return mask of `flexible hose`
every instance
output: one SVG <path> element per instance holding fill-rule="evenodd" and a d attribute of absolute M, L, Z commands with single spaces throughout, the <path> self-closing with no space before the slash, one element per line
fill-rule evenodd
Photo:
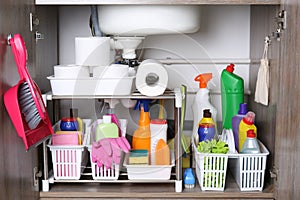
<path fill-rule="evenodd" d="M 101 31 L 100 30 L 98 19 L 98 14 L 97 5 L 92 5 L 91 8 L 91 27 L 93 35 L 94 36 L 96 36 L 101 37 L 102 35 Z"/>

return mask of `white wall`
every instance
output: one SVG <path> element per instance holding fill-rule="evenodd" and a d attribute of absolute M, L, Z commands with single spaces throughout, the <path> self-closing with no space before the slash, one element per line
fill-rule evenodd
<path fill-rule="evenodd" d="M 199 85 L 193 80 L 196 75 L 205 72 L 212 72 L 214 77 L 209 86 L 214 92 L 218 92 L 220 88 L 219 80 L 221 71 L 230 63 L 236 63 L 236 68 L 235 73 L 243 77 L 245 82 L 245 91 L 249 90 L 250 34 L 250 6 L 204 6 L 202 9 L 201 23 L 200 30 L 196 33 L 185 35 L 169 35 L 147 36 L 146 39 L 140 47 L 144 49 L 142 55 L 144 59 L 148 58 L 161 59 L 182 59 L 191 62 L 192 64 L 182 64 L 166 65 L 170 79 L 168 87 L 172 88 L 184 84 L 188 86 L 188 91 L 195 91 Z M 89 28 L 89 23 L 90 7 L 86 6 L 64 6 L 60 8 L 59 21 L 59 60 L 60 64 L 69 64 L 74 63 L 74 42 L 76 36 L 91 36 Z M 218 119 L 221 119 L 220 95 L 213 95 L 213 102 L 219 111 Z M 192 113 L 188 104 L 187 119 L 192 120 Z M 192 102 L 193 95 L 191 95 L 188 102 Z M 195 60 L 197 63 L 193 64 Z"/>

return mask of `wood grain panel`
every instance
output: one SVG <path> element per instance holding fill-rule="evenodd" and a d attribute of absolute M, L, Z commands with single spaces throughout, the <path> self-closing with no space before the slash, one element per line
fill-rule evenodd
<path fill-rule="evenodd" d="M 259 64 L 252 64 L 250 68 L 250 89 L 252 94 L 250 97 L 249 108 L 255 112 L 256 116 L 255 120 L 258 131 L 258 138 L 263 142 L 270 152 L 268 159 L 266 170 L 266 182 L 270 182 L 269 171 L 272 170 L 274 163 L 274 155 L 276 154 L 275 147 L 275 133 L 277 108 L 278 95 L 277 91 L 278 89 L 279 81 L 277 77 L 279 69 L 279 42 L 272 37 L 269 49 L 268 57 L 270 61 L 270 76 L 269 105 L 267 106 L 254 102 L 254 95 L 256 87 L 257 74 L 259 66 Z M 264 46 L 265 45 L 264 40 L 266 36 L 271 36 L 277 27 L 275 20 L 276 15 L 279 9 L 277 6 L 252 6 L 251 11 L 251 41 L 250 45 L 251 53 L 251 60 L 259 60 L 262 58 Z"/>
<path fill-rule="evenodd" d="M 299 34 L 300 30 L 299 18 L 300 12 L 300 2 L 297 0 L 282 0 L 282 8 L 287 11 L 287 29 L 283 33 L 281 43 L 281 55 L 279 73 L 278 97 L 277 114 L 276 139 L 276 166 L 278 166 L 278 183 L 277 190 L 278 192 L 277 199 L 300 199 L 300 194 L 299 187 L 300 183 L 299 168 L 300 161 L 299 157 L 300 145 L 300 137 L 299 133 L 300 123 L 300 89 L 299 85 L 300 75 L 300 65 L 299 61 L 300 51 L 300 38 Z"/>
<path fill-rule="evenodd" d="M 41 192 L 40 196 L 41 200 L 52 199 L 68 199 L 66 198 L 75 199 L 96 199 L 98 198 L 109 199 L 158 199 L 226 199 L 273 199 L 273 186 L 266 186 L 263 192 L 240 192 L 238 187 L 231 174 L 228 172 L 226 183 L 225 192 L 204 191 L 206 192 L 201 191 L 200 186 L 196 185 L 193 189 L 183 189 L 183 193 L 175 193 L 174 184 L 152 183 L 99 183 L 76 184 L 68 183 L 64 184 L 58 183 L 52 185 L 50 192 Z"/>
<path fill-rule="evenodd" d="M 0 90 L 1 94 L 0 115 L 0 161 L 0 193 L 1 199 L 38 199 L 38 188 L 34 188 L 33 183 L 33 169 L 37 164 L 37 150 L 26 152 L 23 144 L 21 140 L 17 135 L 4 106 L 3 99 L 4 92 L 17 83 L 19 79 L 15 62 L 10 47 L 6 46 L 5 39 L 9 33 L 20 33 L 24 37 L 28 50 L 28 62 L 31 72 L 34 57 L 33 52 L 35 47 L 32 45 L 33 37 L 29 31 L 29 12 L 34 10 L 34 0 L 11 0 L 9 1 L 0 1 L 0 34 L 2 38 L 0 46 L 1 51 L 0 68 Z"/>
<path fill-rule="evenodd" d="M 36 4 L 39 5 L 91 5 L 96 4 L 100 5 L 111 4 L 117 5 L 124 4 L 129 4 L 133 5 L 136 4 L 140 5 L 141 4 L 163 4 L 167 5 L 168 4 L 181 4 L 208 5 L 206 4 L 215 5 L 223 5 L 227 4 L 238 5 L 248 5 L 252 4 L 261 5 L 272 5 L 279 4 L 281 0 L 162 0 L 109 0 L 90 0 L 86 1 L 70 0 L 36 0 Z"/>

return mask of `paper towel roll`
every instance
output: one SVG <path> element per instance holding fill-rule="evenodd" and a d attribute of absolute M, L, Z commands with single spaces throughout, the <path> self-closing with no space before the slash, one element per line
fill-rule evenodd
<path fill-rule="evenodd" d="M 166 70 L 161 63 L 155 60 L 149 59 L 144 61 L 143 61 L 138 68 L 136 76 L 136 87 L 141 94 L 148 96 L 157 96 L 163 94 L 167 86 L 168 80 L 168 74 Z"/>
<path fill-rule="evenodd" d="M 93 66 L 106 66 L 110 64 L 110 38 L 108 37 L 76 37 L 75 40 L 75 61 L 76 65 Z"/>

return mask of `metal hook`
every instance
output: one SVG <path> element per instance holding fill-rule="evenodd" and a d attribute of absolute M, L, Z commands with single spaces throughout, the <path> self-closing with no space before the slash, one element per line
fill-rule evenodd
<path fill-rule="evenodd" d="M 266 36 L 265 39 L 265 44 L 266 44 L 270 45 L 271 43 L 271 41 L 270 36 Z"/>

